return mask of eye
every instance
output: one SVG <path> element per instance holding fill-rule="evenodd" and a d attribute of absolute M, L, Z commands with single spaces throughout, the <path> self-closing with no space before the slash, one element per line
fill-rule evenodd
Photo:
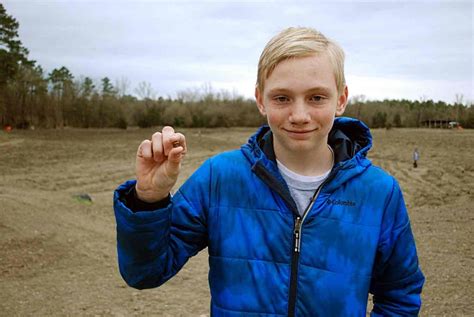
<path fill-rule="evenodd" d="M 273 100 L 277 103 L 285 103 L 289 102 L 289 98 L 286 96 L 282 95 L 278 95 L 278 96 L 273 97 Z"/>
<path fill-rule="evenodd" d="M 326 98 L 320 95 L 313 95 L 315 96 L 311 96 L 310 100 L 313 102 L 320 102 L 324 100 Z"/>

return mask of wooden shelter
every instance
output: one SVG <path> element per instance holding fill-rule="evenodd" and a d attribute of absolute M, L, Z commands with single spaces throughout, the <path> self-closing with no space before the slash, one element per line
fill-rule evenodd
<path fill-rule="evenodd" d="M 451 128 L 455 128 L 459 126 L 459 123 L 454 120 L 448 119 L 428 119 L 430 120 L 426 120 L 422 121 L 422 126 L 426 128 L 447 128 L 445 129 Z"/>

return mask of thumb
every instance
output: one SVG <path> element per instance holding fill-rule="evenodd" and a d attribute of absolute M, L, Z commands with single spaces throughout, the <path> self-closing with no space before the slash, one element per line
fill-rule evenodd
<path fill-rule="evenodd" d="M 168 171 L 172 174 L 178 174 L 180 170 L 182 160 L 183 160 L 185 154 L 184 147 L 180 146 L 175 148 L 169 151 L 167 163 L 168 161 Z"/>

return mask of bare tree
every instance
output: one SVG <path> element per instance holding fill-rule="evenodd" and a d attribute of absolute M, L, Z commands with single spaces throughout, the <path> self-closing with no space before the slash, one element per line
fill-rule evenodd
<path fill-rule="evenodd" d="M 152 100 L 156 98 L 156 93 L 149 82 L 143 81 L 138 84 L 138 85 L 134 90 L 140 99 L 150 99 Z"/>
<path fill-rule="evenodd" d="M 188 88 L 184 90 L 182 90 L 177 92 L 177 99 L 183 102 L 196 102 L 203 98 L 202 97 L 200 92 L 199 89 L 195 88 Z"/>
<path fill-rule="evenodd" d="M 357 108 L 356 113 L 356 118 L 360 119 L 361 114 L 361 110 L 362 104 L 364 104 L 366 100 L 366 96 L 362 94 L 358 95 L 354 95 L 350 100 L 350 104 L 355 107 Z"/>
<path fill-rule="evenodd" d="M 128 91 L 130 87 L 130 80 L 126 77 L 122 76 L 121 78 L 115 80 L 115 88 L 117 92 L 118 97 L 120 97 L 120 98 L 128 94 Z"/>
<path fill-rule="evenodd" d="M 459 93 L 455 94 L 455 98 L 456 116 L 456 122 L 459 122 L 459 111 L 463 104 L 464 96 L 463 94 L 457 94 Z"/>

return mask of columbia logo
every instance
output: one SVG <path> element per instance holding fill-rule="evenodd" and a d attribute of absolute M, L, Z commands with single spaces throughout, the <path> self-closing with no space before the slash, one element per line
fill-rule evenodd
<path fill-rule="evenodd" d="M 327 199 L 327 204 L 337 205 L 341 205 L 354 207 L 356 205 L 354 201 L 346 200 L 341 200 L 337 199 L 331 200 L 333 199 Z"/>

